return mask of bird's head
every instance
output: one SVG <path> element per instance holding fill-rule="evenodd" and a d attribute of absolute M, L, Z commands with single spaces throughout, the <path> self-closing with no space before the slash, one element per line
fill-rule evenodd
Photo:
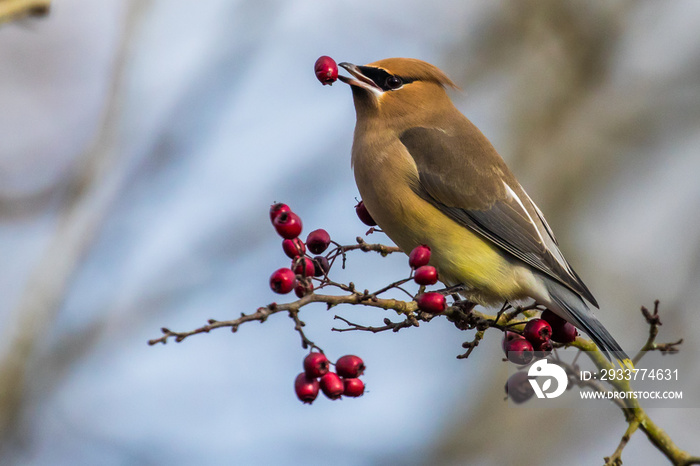
<path fill-rule="evenodd" d="M 352 89 L 358 120 L 366 117 L 379 116 L 383 118 L 399 118 L 419 112 L 424 112 L 439 109 L 441 105 L 450 102 L 444 87 L 458 87 L 440 69 L 424 61 L 407 58 L 389 58 L 362 66 L 355 65 L 347 62 L 339 63 L 351 76 L 339 76 L 340 80 L 350 85 Z"/>

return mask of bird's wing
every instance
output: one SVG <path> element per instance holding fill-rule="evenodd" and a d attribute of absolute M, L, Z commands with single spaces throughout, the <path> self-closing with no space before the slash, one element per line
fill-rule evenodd
<path fill-rule="evenodd" d="M 490 143 L 472 123 L 465 119 L 464 125 L 446 130 L 436 128 L 416 127 L 406 130 L 400 135 L 400 139 L 415 162 L 418 173 L 418 179 L 413 187 L 416 192 L 454 220 L 491 241 L 504 250 L 526 263 L 548 275 L 581 295 L 597 307 L 597 301 L 563 256 L 551 230 L 540 211 L 525 192 Z"/>

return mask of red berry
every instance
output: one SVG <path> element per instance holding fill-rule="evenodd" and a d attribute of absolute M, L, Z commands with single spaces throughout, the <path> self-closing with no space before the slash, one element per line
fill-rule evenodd
<path fill-rule="evenodd" d="M 296 284 L 297 280 L 294 272 L 287 268 L 280 268 L 273 273 L 270 278 L 270 286 L 273 291 L 280 294 L 286 294 L 292 291 Z"/>
<path fill-rule="evenodd" d="M 420 285 L 432 285 L 436 283 L 438 279 L 438 274 L 436 268 L 427 264 L 416 269 L 414 277 L 415 282 Z"/>
<path fill-rule="evenodd" d="M 556 342 L 566 344 L 571 343 L 576 340 L 578 333 L 576 327 L 567 321 L 562 327 L 552 328 L 552 335 L 551 339 Z"/>
<path fill-rule="evenodd" d="M 429 313 L 435 314 L 442 313 L 446 308 L 446 301 L 445 297 L 441 294 L 437 292 L 429 292 L 419 295 L 416 299 L 417 303 L 420 310 Z"/>
<path fill-rule="evenodd" d="M 297 297 L 302 298 L 307 295 L 313 292 L 314 287 L 312 282 L 308 278 L 303 280 L 299 281 L 294 290 Z"/>
<path fill-rule="evenodd" d="M 324 85 L 330 85 L 337 80 L 338 74 L 338 68 L 336 63 L 331 57 L 325 56 L 320 56 L 315 63 L 315 73 L 318 80 Z"/>
<path fill-rule="evenodd" d="M 323 392 L 328 398 L 332 399 L 336 399 L 340 398 L 344 391 L 344 384 L 341 378 L 335 372 L 329 372 L 320 378 L 320 387 Z"/>
<path fill-rule="evenodd" d="M 535 358 L 539 359 L 545 357 L 551 353 L 553 349 L 553 346 L 550 340 L 548 340 L 541 343 L 537 346 L 534 346 L 534 354 Z"/>
<path fill-rule="evenodd" d="M 576 338 L 578 334 L 576 327 L 550 310 L 546 310 L 541 313 L 541 318 L 548 322 L 552 328 L 552 334 L 551 339 L 556 342 L 567 344 L 573 342 Z"/>
<path fill-rule="evenodd" d="M 505 352 L 506 351 L 506 347 L 509 342 L 516 339 L 525 339 L 523 336 L 515 332 L 509 331 L 505 331 L 504 336 L 502 344 L 502 348 Z"/>
<path fill-rule="evenodd" d="M 409 264 L 411 268 L 416 269 L 422 266 L 427 265 L 430 259 L 431 253 L 430 247 L 426 245 L 419 245 L 413 249 L 409 255 Z"/>
<path fill-rule="evenodd" d="M 303 277 L 310 277 L 314 275 L 315 269 L 313 260 L 308 257 L 298 257 L 294 259 L 292 265 L 292 269 L 294 273 Z"/>
<path fill-rule="evenodd" d="M 546 341 L 550 340 L 552 333 L 552 328 L 545 320 L 537 318 L 528 321 L 524 328 L 523 335 L 526 339 L 532 343 L 533 347 L 537 347 Z"/>
<path fill-rule="evenodd" d="M 505 392 L 512 401 L 517 404 L 523 403 L 531 398 L 534 394 L 534 390 L 529 382 L 527 373 L 523 371 L 519 371 L 508 378 L 505 387 Z"/>
<path fill-rule="evenodd" d="M 296 377 L 294 386 L 297 397 L 304 403 L 311 404 L 315 400 L 318 395 L 320 385 L 317 379 L 307 377 L 306 373 L 302 372 Z"/>
<path fill-rule="evenodd" d="M 345 378 L 344 381 L 344 390 L 343 395 L 350 397 L 358 397 L 363 395 L 365 387 L 363 382 L 358 378 Z"/>
<path fill-rule="evenodd" d="M 314 274 L 315 277 L 321 277 L 327 274 L 330 268 L 330 264 L 327 258 L 323 256 L 315 256 L 313 259 L 315 269 Z"/>
<path fill-rule="evenodd" d="M 322 229 L 318 229 L 313 231 L 308 235 L 306 243 L 308 248 L 311 253 L 316 254 L 320 254 L 324 252 L 328 247 L 330 243 L 331 239 L 329 235 L 326 230 Z"/>
<path fill-rule="evenodd" d="M 289 258 L 293 259 L 298 256 L 302 256 L 306 253 L 306 248 L 303 241 L 297 237 L 292 239 L 284 239 L 282 243 L 282 247 L 285 253 Z"/>
<path fill-rule="evenodd" d="M 356 378 L 364 374 L 365 366 L 362 359 L 354 355 L 346 355 L 338 359 L 336 363 L 336 371 L 339 376 L 346 378 Z"/>
<path fill-rule="evenodd" d="M 308 378 L 318 378 L 328 373 L 330 367 L 330 363 L 325 355 L 319 352 L 312 352 L 306 356 L 303 362 L 305 373 Z"/>
<path fill-rule="evenodd" d="M 273 222 L 278 215 L 285 212 L 291 212 L 291 210 L 289 206 L 283 203 L 276 203 L 272 205 L 271 204 L 269 215 L 270 213 L 270 220 Z"/>
<path fill-rule="evenodd" d="M 298 215 L 292 212 L 283 212 L 275 217 L 273 224 L 278 234 L 284 238 L 291 239 L 298 237 L 302 230 L 302 222 Z"/>
<path fill-rule="evenodd" d="M 355 207 L 356 213 L 359 219 L 365 224 L 372 227 L 378 225 L 376 223 L 367 209 L 363 201 L 360 201 Z"/>
<path fill-rule="evenodd" d="M 526 338 L 516 338 L 506 344 L 506 348 L 505 349 L 507 358 L 512 362 L 521 365 L 527 364 L 533 359 L 533 346 Z"/>

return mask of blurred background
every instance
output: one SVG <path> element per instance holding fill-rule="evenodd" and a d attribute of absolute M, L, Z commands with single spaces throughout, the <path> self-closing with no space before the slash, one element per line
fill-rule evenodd
<path fill-rule="evenodd" d="M 351 308 L 308 307 L 302 314 L 308 335 L 333 359 L 348 353 L 361 355 L 368 366 L 364 398 L 301 405 L 291 388 L 305 354 L 291 320 L 283 315 L 242 326 L 237 334 L 222 330 L 162 346 L 146 346 L 162 326 L 185 331 L 212 319 L 229 319 L 278 299 L 267 287 L 270 272 L 288 264 L 268 217 L 269 204 L 283 200 L 302 216 L 306 232 L 323 227 L 339 242 L 349 244 L 366 230 L 353 213 L 357 192 L 349 166 L 355 115 L 349 89 L 341 83 L 325 88 L 314 78 L 313 63 L 320 54 L 359 64 L 394 56 L 421 58 L 443 68 L 464 91 L 451 93 L 456 105 L 489 137 L 550 221 L 565 254 L 602 304 L 598 315 L 629 353 L 643 344 L 648 332 L 638 308 L 661 299 L 661 341 L 686 338 L 676 362 L 699 386 L 697 304 L 700 300 L 700 55 L 700 2 L 559 0 L 330 2 L 277 0 L 238 1 L 66 0 L 53 2 L 49 16 L 0 24 L 0 463 L 13 465 L 364 464 L 526 465 L 597 464 L 614 451 L 627 424 L 613 405 L 578 406 L 571 395 L 546 412 L 515 408 L 503 401 L 504 370 L 498 333 L 489 334 L 468 360 L 455 359 L 473 332 L 461 332 L 442 319 L 394 334 L 332 333 L 334 312 L 365 325 L 381 325 L 384 313 Z M 357 255 L 337 277 L 371 290 L 406 275 L 406 258 Z M 698 409 L 657 409 L 649 414 L 679 445 L 697 455 L 700 420 Z M 639 431 L 622 454 L 626 465 L 664 465 L 664 458 Z M 378 233 L 370 240 L 389 241 Z"/>

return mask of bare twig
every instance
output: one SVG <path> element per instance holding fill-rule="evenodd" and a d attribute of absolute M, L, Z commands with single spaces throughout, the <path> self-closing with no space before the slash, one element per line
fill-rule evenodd
<path fill-rule="evenodd" d="M 310 294 L 294 302 L 282 304 L 271 304 L 265 307 L 258 308 L 253 314 L 243 314 L 237 319 L 222 321 L 210 320 L 208 324 L 189 331 L 178 332 L 165 328 L 161 329 L 163 336 L 148 341 L 149 346 L 161 343 L 166 343 L 168 339 L 173 338 L 176 342 L 180 342 L 193 335 L 207 333 L 215 329 L 226 327 L 230 327 L 232 331 L 236 332 L 241 324 L 252 321 L 264 322 L 271 315 L 283 311 L 296 313 L 302 307 L 311 303 L 320 302 L 325 303 L 330 307 L 342 304 L 359 304 L 394 311 L 400 314 L 408 314 L 417 310 L 416 302 L 409 302 L 385 298 L 368 299 L 366 295 L 356 292 L 351 294 L 338 296 L 328 295 Z"/>
<path fill-rule="evenodd" d="M 400 280 L 396 281 L 372 293 L 372 296 L 376 297 L 377 296 L 393 288 L 397 288 L 404 292 L 412 297 L 412 295 L 400 286 L 408 282 L 412 279 L 410 278 Z"/>
<path fill-rule="evenodd" d="M 295 323 L 295 329 L 299 334 L 301 338 L 301 342 L 302 348 L 306 349 L 310 348 L 312 349 L 317 349 L 321 352 L 323 352 L 321 348 L 319 347 L 312 341 L 307 338 L 303 330 L 305 323 L 299 319 L 298 314 L 300 310 L 289 309 L 289 317 L 292 318 Z"/>
<path fill-rule="evenodd" d="M 404 321 L 394 322 L 387 318 L 384 319 L 384 326 L 380 327 L 363 326 L 352 322 L 338 315 L 333 317 L 344 322 L 350 327 L 346 328 L 332 328 L 332 331 L 340 332 L 353 331 L 368 331 L 373 333 L 377 333 L 390 330 L 394 332 L 397 332 L 403 328 L 412 327 L 418 327 L 419 323 L 415 316 L 409 314 Z"/>
<path fill-rule="evenodd" d="M 646 307 L 642 306 L 641 311 L 646 320 L 649 325 L 649 335 L 646 342 L 637 354 L 632 360 L 632 364 L 636 365 L 648 351 L 661 351 L 662 354 L 677 353 L 679 350 L 678 346 L 682 344 L 683 340 L 682 338 L 675 342 L 665 343 L 656 343 L 655 341 L 659 331 L 658 327 L 662 325 L 658 312 L 659 310 L 659 300 L 654 301 L 654 308 L 652 313 Z"/>
<path fill-rule="evenodd" d="M 639 427 L 639 422 L 635 419 L 628 423 L 628 427 L 619 444 L 613 455 L 604 458 L 605 462 L 605 466 L 621 466 L 622 462 L 621 455 L 624 448 L 630 440 L 631 436 Z"/>
<path fill-rule="evenodd" d="M 485 330 L 480 330 L 475 333 L 475 336 L 473 340 L 462 344 L 463 349 L 464 348 L 468 350 L 466 352 L 457 356 L 457 359 L 465 359 L 469 357 L 469 356 L 479 343 L 484 336 Z"/>

